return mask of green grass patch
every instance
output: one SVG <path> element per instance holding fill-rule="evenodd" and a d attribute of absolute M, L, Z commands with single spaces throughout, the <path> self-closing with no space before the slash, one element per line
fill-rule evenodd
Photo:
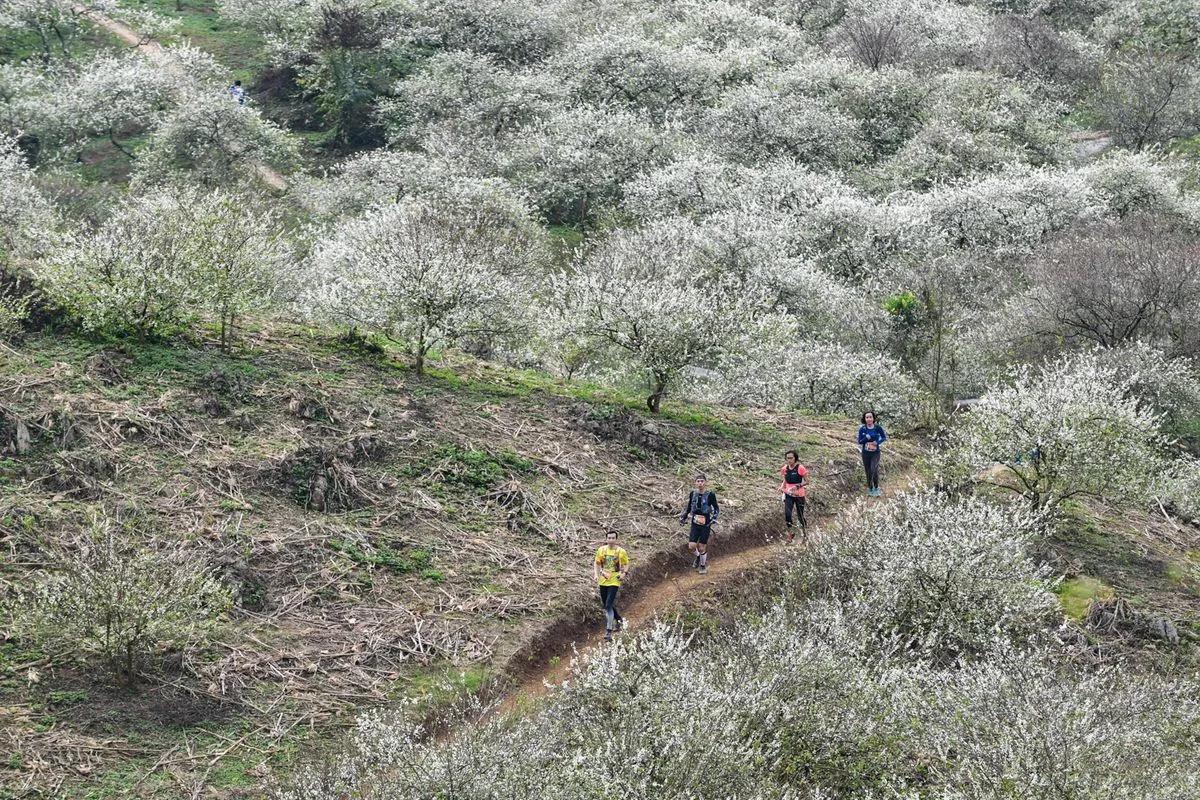
<path fill-rule="evenodd" d="M 329 548 L 346 556 L 356 564 L 367 567 L 387 569 L 399 575 L 417 572 L 427 579 L 437 581 L 442 580 L 442 574 L 431 567 L 433 555 L 431 549 L 418 547 L 402 548 L 394 548 L 383 546 L 365 549 L 352 542 L 331 537 L 326 543 Z"/>
<path fill-rule="evenodd" d="M 196 47 L 211 54 L 218 62 L 229 68 L 229 81 L 239 77 L 247 86 L 265 66 L 265 41 L 260 33 L 219 15 L 219 0 L 184 0 L 178 4 L 173 0 L 126 0 L 127 7 L 149 10 L 178 22 L 173 38 L 189 40 Z"/>
<path fill-rule="evenodd" d="M 1190 551 L 1185 556 L 1186 560 L 1169 562 L 1165 568 L 1164 573 L 1167 579 L 1173 584 L 1181 588 L 1193 590 L 1200 586 L 1200 565 L 1193 559 L 1194 551 Z"/>
<path fill-rule="evenodd" d="M 435 448 L 426 463 L 431 463 L 443 482 L 481 491 L 488 489 L 505 479 L 507 475 L 515 473 L 527 473 L 533 470 L 533 464 L 508 447 L 494 452 L 482 448 L 464 447 L 454 444 L 443 444 Z"/>
<path fill-rule="evenodd" d="M 106 137 L 96 137 L 83 145 L 79 152 L 78 161 L 73 172 L 84 184 L 123 185 L 129 184 L 134 162 L 119 149 Z M 126 136 L 118 136 L 118 140 L 125 149 L 135 153 L 147 139 L 144 134 Z"/>
<path fill-rule="evenodd" d="M 53 690 L 48 693 L 46 697 L 46 701 L 49 705 L 61 707 L 86 703 L 89 699 L 89 695 L 86 691 L 73 689 L 66 689 L 62 690 Z"/>
<path fill-rule="evenodd" d="M 407 696 L 417 698 L 422 709 L 429 711 L 448 706 L 461 698 L 480 693 L 490 673 L 484 665 L 471 665 L 463 669 L 457 669 L 452 666 L 431 666 L 420 670 L 413 675 L 404 692 Z"/>
<path fill-rule="evenodd" d="M 1114 597 L 1115 593 L 1112 587 L 1095 578 L 1088 576 L 1080 576 L 1061 582 L 1056 591 L 1063 609 L 1067 616 L 1073 619 L 1082 619 L 1086 613 L 1089 603 L 1093 600 L 1108 600 Z"/>

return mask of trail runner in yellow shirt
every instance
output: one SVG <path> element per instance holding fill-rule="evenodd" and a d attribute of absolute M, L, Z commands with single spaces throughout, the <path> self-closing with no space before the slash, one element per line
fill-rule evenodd
<path fill-rule="evenodd" d="M 593 567 L 594 576 L 599 587 L 600 596 L 606 612 L 606 628 L 605 641 L 612 641 L 614 632 L 624 621 L 615 605 L 616 597 L 622 580 L 628 575 L 629 561 L 627 552 L 617 544 L 619 534 L 615 531 L 608 531 L 606 535 L 606 543 L 596 551 Z"/>

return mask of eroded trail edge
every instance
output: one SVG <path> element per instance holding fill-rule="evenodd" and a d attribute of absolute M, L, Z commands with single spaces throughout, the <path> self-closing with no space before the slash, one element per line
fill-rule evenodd
<path fill-rule="evenodd" d="M 711 558 L 706 576 L 691 569 L 692 556 L 683 544 L 655 552 L 644 562 L 634 561 L 633 577 L 622 588 L 617 602 L 626 621 L 625 637 L 634 635 L 661 614 L 693 595 L 740 585 L 758 571 L 769 569 L 773 562 L 781 562 L 805 547 L 798 536 L 794 543 L 784 542 L 785 527 L 782 510 L 771 505 L 725 533 L 716 529 L 710 547 Z M 572 660 L 603 645 L 603 621 L 598 597 L 593 606 L 580 607 L 577 614 L 563 617 L 549 624 L 537 637 L 510 658 L 504 672 L 511 677 L 494 713 L 508 714 L 525 702 L 545 695 L 550 687 L 569 675 Z M 854 468 L 838 471 L 827 484 L 832 502 L 818 505 L 821 517 L 827 526 L 838 514 L 861 497 L 857 489 L 858 473 Z M 893 477 L 884 497 L 915 487 L 920 480 L 905 463 L 903 471 Z M 809 518 L 808 538 L 812 542 L 822 535 L 822 526 Z"/>

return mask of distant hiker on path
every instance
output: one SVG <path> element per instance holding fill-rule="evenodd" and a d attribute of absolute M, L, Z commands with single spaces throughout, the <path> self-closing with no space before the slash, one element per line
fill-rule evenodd
<path fill-rule="evenodd" d="M 245 90 L 242 85 L 242 81 L 239 79 L 233 82 L 228 88 L 227 91 L 231 99 L 235 100 L 240 105 L 244 105 L 246 96 Z"/>
<path fill-rule="evenodd" d="M 869 496 L 880 497 L 879 478 L 880 445 L 887 440 L 887 436 L 882 426 L 878 425 L 874 411 L 867 411 L 862 416 L 857 439 L 861 449 L 861 453 L 867 480 Z"/>
<path fill-rule="evenodd" d="M 693 566 L 702 575 L 707 573 L 707 546 L 711 532 L 711 526 L 716 523 L 719 513 L 719 507 L 715 493 L 707 490 L 706 475 L 698 474 L 695 480 L 695 489 L 689 493 L 687 504 L 679 519 L 681 525 L 688 524 L 690 519 L 689 550 L 695 554 Z"/>
<path fill-rule="evenodd" d="M 593 566 L 594 577 L 599 587 L 600 597 L 605 609 L 606 617 L 606 626 L 605 641 L 612 641 L 613 633 L 622 625 L 623 619 L 616 607 L 616 597 L 622 580 L 628 576 L 629 560 L 627 552 L 617 544 L 619 534 L 615 531 L 608 531 L 606 535 L 606 543 L 597 550 Z"/>
<path fill-rule="evenodd" d="M 781 469 L 782 480 L 780 491 L 783 504 L 786 527 L 786 540 L 791 543 L 794 539 L 794 515 L 800 526 L 803 542 L 807 541 L 805 513 L 805 495 L 807 484 L 807 469 L 799 462 L 798 451 L 790 450 L 785 453 L 785 463 Z"/>

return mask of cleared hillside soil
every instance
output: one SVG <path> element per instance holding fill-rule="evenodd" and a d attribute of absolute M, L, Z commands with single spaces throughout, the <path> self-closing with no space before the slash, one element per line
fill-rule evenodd
<path fill-rule="evenodd" d="M 0 581 L 8 598 L 41 567 L 45 544 L 99 510 L 181 536 L 207 557 L 235 592 L 236 604 L 221 642 L 158 655 L 154 676 L 132 691 L 113 685 L 99 663 L 53 663 L 28 643 L 8 638 L 0 649 L 0 744 L 14 755 L 0 766 L 0 786 L 19 797 L 81 796 L 102 786 L 107 797 L 176 797 L 194 790 L 252 797 L 267 768 L 315 737 L 334 736 L 360 710 L 419 695 L 432 707 L 458 693 L 517 682 L 548 663 L 543 652 L 601 624 L 589 562 L 606 529 L 618 529 L 639 567 L 625 598 L 648 615 L 659 603 L 649 586 L 687 586 L 688 561 L 676 516 L 696 470 L 706 471 L 724 506 L 720 531 L 753 531 L 759 517 L 775 514 L 778 459 L 784 449 L 797 445 L 813 473 L 812 516 L 817 524 L 858 485 L 859 471 L 850 422 L 820 422 L 758 411 L 670 405 L 652 421 L 640 412 L 640 399 L 461 358 L 422 377 L 369 342 L 332 339 L 299 327 L 255 332 L 233 356 L 208 346 L 118 345 L 45 335 L 0 353 Z M 736 539 L 716 538 L 709 586 L 737 579 L 731 554 L 767 545 L 768 529 Z M 912 460 L 900 443 L 894 463 Z"/>

